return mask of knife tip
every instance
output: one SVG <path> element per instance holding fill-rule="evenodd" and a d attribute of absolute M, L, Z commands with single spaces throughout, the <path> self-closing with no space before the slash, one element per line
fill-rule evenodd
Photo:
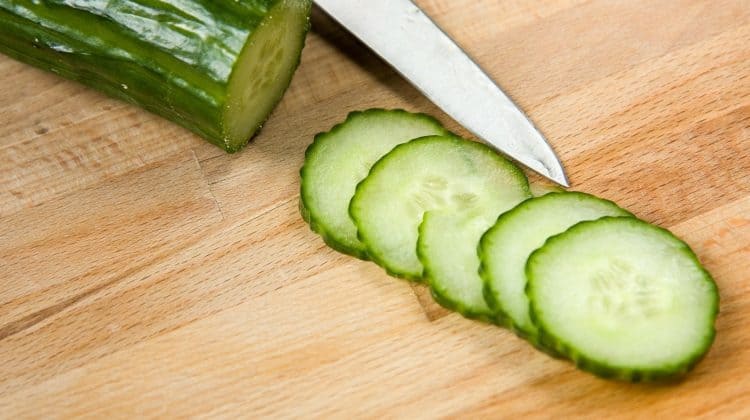
<path fill-rule="evenodd" d="M 560 186 L 566 188 L 570 188 L 570 183 L 568 179 L 563 166 L 555 154 L 550 149 L 549 154 L 545 156 L 548 159 L 538 159 L 538 158 L 527 160 L 526 162 L 521 161 L 527 168 Z"/>
<path fill-rule="evenodd" d="M 561 186 L 565 188 L 569 188 L 570 187 L 570 183 L 566 176 L 564 172 L 563 171 L 559 177 L 559 178 L 553 180 Z"/>

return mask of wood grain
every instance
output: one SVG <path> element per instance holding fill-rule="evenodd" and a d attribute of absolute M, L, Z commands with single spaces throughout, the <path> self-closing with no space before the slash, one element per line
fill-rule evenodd
<path fill-rule="evenodd" d="M 47 317 L 77 301 L 111 284 L 126 273 L 153 262 L 158 255 L 173 251 L 175 244 L 191 243 L 211 225 L 221 221 L 222 215 L 192 153 L 184 153 L 154 166 L 141 169 L 3 218 L 4 228 L 0 235 L 0 278 L 5 279 L 0 294 L 0 320 L 15 320 L 8 324 L 0 323 L 0 340 Z"/>
<path fill-rule="evenodd" d="M 9 59 L 0 56 L 0 361 L 0 418 L 139 417 L 385 417 L 392 418 L 607 417 L 750 417 L 750 390 L 750 269 L 750 3 L 746 0 L 611 0 L 423 0 L 418 2 L 525 108 L 562 157 L 575 188 L 605 196 L 684 237 L 718 281 L 722 298 L 717 339 L 708 356 L 684 382 L 673 386 L 633 385 L 603 381 L 535 351 L 508 331 L 461 318 L 433 304 L 428 291 L 385 276 L 376 266 L 331 252 L 298 216 L 298 170 L 313 134 L 326 130 L 352 110 L 373 107 L 400 107 L 434 114 L 451 129 L 469 135 L 327 17 L 316 11 L 301 66 L 287 94 L 260 134 L 242 153 L 228 156 L 184 130 L 143 111 Z"/>

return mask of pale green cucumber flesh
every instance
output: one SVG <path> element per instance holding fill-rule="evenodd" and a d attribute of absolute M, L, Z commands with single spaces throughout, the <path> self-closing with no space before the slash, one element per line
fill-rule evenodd
<path fill-rule="evenodd" d="M 435 119 L 424 114 L 416 114 L 401 110 L 370 109 L 365 111 L 350 113 L 344 122 L 332 128 L 329 132 L 318 134 L 306 151 L 304 164 L 301 170 L 301 209 L 303 216 L 314 231 L 320 234 L 328 245 L 341 252 L 365 259 L 367 258 L 366 246 L 357 238 L 357 229 L 349 214 L 348 208 L 358 183 L 367 176 L 373 164 L 396 146 L 418 137 L 450 134 Z"/>
<path fill-rule="evenodd" d="M 647 381 L 679 377 L 692 368 L 707 352 L 715 335 L 714 324 L 718 309 L 718 293 L 715 283 L 688 246 L 666 230 L 631 217 L 606 217 L 598 220 L 579 223 L 565 232 L 550 239 L 530 256 L 526 266 L 526 273 L 529 281 L 526 292 L 530 301 L 532 318 L 544 343 L 571 359 L 581 368 L 604 377 L 634 381 Z"/>
<path fill-rule="evenodd" d="M 392 275 L 416 281 L 422 280 L 423 268 L 417 254 L 418 229 L 425 212 L 439 210 L 456 213 L 468 219 L 486 214 L 487 208 L 493 206 L 496 201 L 511 202 L 519 196 L 528 195 L 528 187 L 521 171 L 487 146 L 455 137 L 444 137 L 434 136 L 417 139 L 397 146 L 374 165 L 369 174 L 358 186 L 350 204 L 349 211 L 358 229 L 359 237 L 366 246 L 369 257 Z"/>
<path fill-rule="evenodd" d="M 269 12 L 256 31 L 251 35 L 236 62 L 227 86 L 226 102 L 223 107 L 223 123 L 222 132 L 225 148 L 231 152 L 236 151 L 243 147 L 260 128 L 280 100 L 290 83 L 295 70 L 299 64 L 307 30 L 311 5 L 309 0 L 280 0 Z"/>
<path fill-rule="evenodd" d="M 582 221 L 596 219 L 606 216 L 627 216 L 631 214 L 613 203 L 584 193 L 576 192 L 551 192 L 539 197 L 527 200 L 499 217 L 494 225 L 484 234 L 479 242 L 479 254 L 481 261 L 480 274 L 484 280 L 485 298 L 500 319 L 506 319 L 512 328 L 521 336 L 538 345 L 537 332 L 529 316 L 529 307 L 528 300 L 524 292 L 527 283 L 524 268 L 528 257 L 533 251 L 542 246 L 547 239 Z"/>

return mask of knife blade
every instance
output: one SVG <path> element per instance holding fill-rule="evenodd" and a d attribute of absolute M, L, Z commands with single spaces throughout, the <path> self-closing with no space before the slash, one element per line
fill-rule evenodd
<path fill-rule="evenodd" d="M 454 119 L 478 137 L 530 169 L 563 186 L 569 186 L 564 170 L 554 151 L 537 128 L 489 76 L 441 29 L 416 5 L 410 0 L 315 0 L 316 4 L 326 13 L 348 30 L 388 63 L 428 98 Z"/>

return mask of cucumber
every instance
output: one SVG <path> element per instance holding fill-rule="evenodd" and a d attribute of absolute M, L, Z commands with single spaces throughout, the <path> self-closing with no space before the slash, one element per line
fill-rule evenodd
<path fill-rule="evenodd" d="M 335 126 L 328 132 L 318 134 L 306 151 L 304 164 L 301 170 L 301 199 L 300 206 L 303 217 L 315 232 L 321 235 L 329 246 L 341 252 L 363 259 L 367 258 L 366 246 L 357 238 L 357 229 L 347 211 L 357 184 L 366 177 L 373 164 L 397 145 L 418 137 L 449 134 L 437 120 L 424 114 L 415 114 L 402 110 L 371 109 L 366 111 L 350 113 L 344 122 Z"/>
<path fill-rule="evenodd" d="M 350 204 L 349 211 L 357 227 L 360 240 L 366 245 L 368 256 L 392 275 L 415 281 L 423 280 L 423 267 L 417 255 L 418 230 L 425 212 L 438 210 L 455 213 L 457 218 L 470 220 L 474 217 L 483 217 L 488 211 L 523 199 L 529 196 L 528 184 L 525 176 L 517 167 L 485 145 L 452 136 L 430 136 L 417 139 L 397 146 L 374 165 L 365 179 L 359 183 Z"/>
<path fill-rule="evenodd" d="M 718 293 L 716 285 L 708 272 L 701 266 L 692 250 L 683 242 L 666 230 L 631 217 L 607 217 L 594 221 L 583 222 L 550 239 L 530 256 L 525 269 L 528 280 L 527 294 L 530 302 L 532 318 L 544 343 L 574 361 L 578 367 L 603 377 L 634 381 L 647 381 L 669 379 L 681 376 L 691 369 L 707 352 L 715 336 L 714 322 L 718 311 Z"/>
<path fill-rule="evenodd" d="M 612 202 L 579 192 L 551 192 L 539 197 L 527 200 L 499 217 L 494 225 L 480 239 L 478 252 L 481 263 L 480 274 L 484 280 L 484 292 L 487 303 L 492 308 L 499 320 L 504 320 L 518 335 L 527 339 L 533 344 L 539 346 L 538 333 L 529 316 L 529 304 L 524 291 L 527 283 L 524 268 L 529 255 L 543 244 L 550 237 L 564 231 L 578 222 L 600 218 L 606 216 L 629 216 L 630 213 L 622 209 Z"/>
<path fill-rule="evenodd" d="M 298 64 L 309 22 L 311 0 L 176 0 L 169 2 L 158 0 L 5 0 L 0 2 L 0 52 L 22 61 L 93 87 L 110 95 L 135 104 L 184 126 L 229 152 L 240 150 L 260 127 L 283 94 Z"/>

